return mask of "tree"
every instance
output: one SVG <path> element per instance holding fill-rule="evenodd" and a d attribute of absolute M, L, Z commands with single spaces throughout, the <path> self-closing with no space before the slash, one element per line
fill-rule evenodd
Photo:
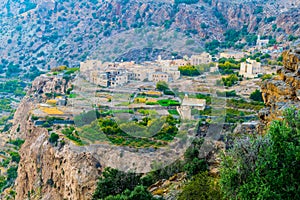
<path fill-rule="evenodd" d="M 221 187 L 225 195 L 231 199 L 300 199 L 300 158 L 299 154 L 300 144 L 300 112 L 296 113 L 295 109 L 289 109 L 284 112 L 284 121 L 273 121 L 266 135 L 255 138 L 245 138 L 236 142 L 234 148 L 225 155 L 221 165 L 220 174 L 220 181 Z"/>
<path fill-rule="evenodd" d="M 50 137 L 49 138 L 49 142 L 53 144 L 56 144 L 59 138 L 58 134 L 55 133 L 51 133 Z"/>
<path fill-rule="evenodd" d="M 18 152 L 12 152 L 8 153 L 10 154 L 12 161 L 13 162 L 19 163 L 20 159 L 20 156 Z"/>
<path fill-rule="evenodd" d="M 126 173 L 122 171 L 116 170 L 118 169 L 109 168 L 105 168 L 105 169 L 102 174 L 102 175 L 99 179 L 95 193 L 93 195 L 93 199 L 97 200 L 98 199 L 103 199 L 108 196 L 111 195 L 115 195 L 120 194 L 126 190 L 126 189 L 131 190 L 133 190 L 136 186 L 140 184 L 140 175 L 138 175 L 134 173 Z"/>
<path fill-rule="evenodd" d="M 292 41 L 297 40 L 298 37 L 291 35 L 288 36 L 288 41 Z"/>
<path fill-rule="evenodd" d="M 162 81 L 158 81 L 156 85 L 156 89 L 160 91 L 170 90 L 169 89 L 168 84 L 166 82 Z"/>
<path fill-rule="evenodd" d="M 18 166 L 11 166 L 7 171 L 7 181 L 10 182 L 14 181 L 17 177 L 18 173 L 17 174 Z"/>
<path fill-rule="evenodd" d="M 134 189 L 130 194 L 128 200 L 134 200 L 138 199 L 149 200 L 156 199 L 154 198 L 153 198 L 151 193 L 146 190 L 144 186 L 139 185 L 138 187 L 137 185 Z"/>
<path fill-rule="evenodd" d="M 209 176 L 207 172 L 203 172 L 193 177 L 191 181 L 186 185 L 184 187 L 182 192 L 179 196 L 178 200 L 196 199 L 199 200 L 217 200 L 222 199 L 222 195 L 219 184 L 218 183 L 213 177 Z"/>
<path fill-rule="evenodd" d="M 186 66 L 181 66 L 180 65 L 179 70 L 182 75 L 189 76 L 196 76 L 200 75 L 200 74 L 199 70 L 194 66 L 188 65 Z"/>
<path fill-rule="evenodd" d="M 2 192 L 2 189 L 7 183 L 5 176 L 0 176 L 0 189 Z"/>
<path fill-rule="evenodd" d="M 125 190 L 122 194 L 119 194 L 115 196 L 111 195 L 105 198 L 105 200 L 154 200 L 158 198 L 154 198 L 150 192 L 146 190 L 144 186 L 140 185 L 139 185 L 135 187 L 133 191 L 127 190 L 129 189 Z"/>
<path fill-rule="evenodd" d="M 250 95 L 250 99 L 254 100 L 255 101 L 263 102 L 262 93 L 257 89 L 252 93 Z"/>
<path fill-rule="evenodd" d="M 184 163 L 185 161 L 184 169 L 189 177 L 190 177 L 199 173 L 202 172 L 206 171 L 208 168 L 206 161 L 203 159 L 199 159 L 199 150 L 201 147 L 204 141 L 203 139 L 195 139 L 192 143 L 190 147 L 188 148 L 184 154 Z"/>
<path fill-rule="evenodd" d="M 228 87 L 230 87 L 237 83 L 238 79 L 239 80 L 236 74 L 232 74 L 227 77 L 222 77 L 222 81 L 221 83 L 220 81 L 216 83 L 221 84 L 223 82 L 224 85 Z"/>
<path fill-rule="evenodd" d="M 210 42 L 205 43 L 205 47 L 206 51 L 212 51 L 216 49 L 220 46 L 220 42 L 217 40 L 213 40 Z"/>

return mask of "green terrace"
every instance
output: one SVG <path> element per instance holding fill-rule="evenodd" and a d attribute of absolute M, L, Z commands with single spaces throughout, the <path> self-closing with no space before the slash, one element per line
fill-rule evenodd
<path fill-rule="evenodd" d="M 164 146 L 175 138 L 178 132 L 177 125 L 180 121 L 172 117 L 171 115 L 159 117 L 151 117 L 155 113 L 151 110 L 139 110 L 143 117 L 139 119 L 134 119 L 131 121 L 114 120 L 111 115 L 103 116 L 103 112 L 96 115 L 90 112 L 77 116 L 77 120 L 80 120 L 81 124 L 75 124 L 78 126 L 76 131 L 74 127 L 66 129 L 62 133 L 79 145 L 89 143 L 106 142 L 110 142 L 115 145 L 132 147 L 137 148 L 145 148 L 152 147 L 156 148 Z"/>
<path fill-rule="evenodd" d="M 160 104 L 158 105 L 165 106 L 180 106 L 180 102 L 179 102 L 175 100 L 165 99 L 160 100 L 156 101 Z"/>

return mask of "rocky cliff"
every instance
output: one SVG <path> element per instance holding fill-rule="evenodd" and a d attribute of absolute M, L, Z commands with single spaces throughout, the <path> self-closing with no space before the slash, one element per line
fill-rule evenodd
<path fill-rule="evenodd" d="M 261 88 L 264 101 L 267 107 L 260 112 L 260 117 L 263 121 L 268 122 L 274 119 L 280 119 L 283 111 L 287 108 L 294 106 L 296 108 L 300 108 L 300 48 L 300 44 L 296 45 L 290 50 L 283 53 L 283 67 L 279 68 L 277 72 L 278 74 L 274 79 L 268 80 L 263 83 Z"/>
<path fill-rule="evenodd" d="M 16 199 L 25 199 L 29 197 L 31 199 L 57 200 L 64 199 L 73 200 L 75 199 L 80 200 L 91 199 L 93 193 L 96 187 L 96 183 L 101 171 L 101 164 L 89 153 L 84 152 L 80 153 L 72 151 L 69 146 L 59 142 L 57 146 L 50 144 L 48 140 L 49 138 L 48 131 L 43 128 L 33 128 L 22 147 L 20 151 L 21 159 L 19 166 L 18 175 L 16 182 L 16 190 L 17 194 Z"/>
<path fill-rule="evenodd" d="M 67 199 L 71 200 L 76 199 L 82 200 L 91 199 L 98 178 L 101 172 L 101 166 L 98 160 L 93 157 L 91 153 L 84 151 L 79 151 L 71 148 L 72 144 L 61 136 L 56 145 L 49 143 L 49 131 L 45 128 L 34 126 L 30 118 L 32 109 L 36 107 L 37 104 L 42 103 L 48 98 L 46 94 L 49 93 L 66 94 L 67 89 L 71 87 L 71 82 L 66 78 L 58 76 L 47 76 L 43 75 L 35 79 L 25 98 L 21 102 L 15 114 L 13 122 L 13 126 L 9 134 L 11 138 L 23 138 L 25 142 L 19 152 L 21 157 L 18 169 L 18 176 L 14 186 L 17 193 L 16 199 L 39 199 L 52 200 Z"/>

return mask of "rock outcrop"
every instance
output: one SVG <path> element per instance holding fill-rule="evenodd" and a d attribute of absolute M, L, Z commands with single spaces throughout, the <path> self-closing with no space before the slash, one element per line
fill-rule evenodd
<path fill-rule="evenodd" d="M 31 89 L 29 92 L 31 94 L 35 93 L 36 94 L 42 94 L 42 97 L 46 98 L 45 94 L 46 95 L 48 93 L 65 94 L 67 89 L 71 87 L 71 82 L 67 79 L 62 76 L 51 76 L 43 75 L 38 77 L 33 81 Z"/>
<path fill-rule="evenodd" d="M 16 199 L 26 199 L 30 196 L 30 199 L 58 200 L 62 199 L 75 200 L 82 200 L 91 199 L 97 184 L 96 183 L 101 171 L 101 164 L 89 153 L 83 152 L 81 153 L 72 151 L 69 146 L 59 142 L 57 146 L 55 146 L 48 141 L 48 131 L 43 128 L 34 128 L 30 135 L 30 139 L 27 139 L 20 151 L 21 159 L 18 171 L 18 177 L 16 181 L 16 190 L 17 194 Z"/>
<path fill-rule="evenodd" d="M 20 104 L 14 116 L 13 122 L 13 126 L 10 131 L 9 136 L 12 138 L 21 138 L 25 140 L 19 152 L 21 157 L 18 169 L 18 176 L 14 186 L 17 193 L 16 199 L 35 199 L 54 200 L 66 199 L 71 200 L 75 199 L 82 200 L 87 200 L 91 199 L 96 186 L 96 182 L 100 175 L 102 167 L 98 160 L 93 156 L 91 152 L 74 150 L 70 141 L 64 141 L 62 135 L 56 145 L 50 143 L 48 129 L 34 126 L 30 119 L 31 111 L 37 103 L 42 103 L 48 98 L 46 94 L 49 93 L 65 94 L 67 89 L 71 87 L 71 82 L 63 77 L 55 76 L 39 76 L 33 83 L 26 96 Z"/>
<path fill-rule="evenodd" d="M 72 88 L 72 82 L 67 79 L 63 77 L 55 76 L 49 76 L 43 75 L 38 77 L 32 82 L 32 86 L 29 90 L 24 98 L 19 105 L 14 115 L 12 128 L 10 130 L 10 138 L 21 138 L 25 139 L 27 134 L 32 130 L 29 117 L 34 106 L 39 103 L 44 103 L 47 98 L 54 98 L 52 97 L 47 97 L 47 94 L 54 94 L 54 93 L 62 95 L 66 94 L 67 89 Z"/>
<path fill-rule="evenodd" d="M 300 49 L 300 45 L 295 45 L 290 51 L 286 51 L 282 54 L 283 58 L 283 67 L 277 70 L 278 76 L 270 80 L 268 80 L 263 83 L 261 88 L 264 101 L 267 107 L 260 111 L 260 117 L 264 122 L 268 123 L 275 119 L 281 119 L 282 113 L 284 110 L 290 107 L 300 108 Z"/>

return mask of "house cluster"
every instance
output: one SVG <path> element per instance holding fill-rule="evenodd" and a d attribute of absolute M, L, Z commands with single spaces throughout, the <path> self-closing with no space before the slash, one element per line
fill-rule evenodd
<path fill-rule="evenodd" d="M 97 61 L 91 62 L 93 61 L 89 61 L 85 63 L 81 63 L 81 67 L 80 65 L 81 72 L 87 80 L 97 85 L 104 87 L 114 87 L 121 86 L 126 84 L 130 81 L 150 81 L 154 82 L 163 81 L 168 82 L 180 78 L 180 73 L 178 69 L 178 65 L 173 65 L 167 66 L 163 65 L 159 65 L 159 63 L 144 63 L 140 65 L 133 62 L 109 63 L 98 63 L 97 66 L 91 67 L 88 63 L 97 63 Z"/>
<path fill-rule="evenodd" d="M 193 65 L 206 64 L 212 62 L 212 56 L 207 53 L 203 53 L 199 55 L 194 55 L 189 59 L 181 59 L 163 60 L 160 55 L 157 60 L 153 62 L 145 62 L 141 64 L 137 64 L 132 61 L 130 62 L 108 62 L 102 63 L 101 61 L 93 60 L 89 60 L 80 64 L 80 71 L 83 76 L 89 81 L 97 85 L 104 87 L 115 87 L 124 85 L 131 81 L 148 81 L 156 83 L 160 81 L 168 82 L 177 80 L 180 78 L 180 74 L 179 67 L 184 66 L 191 64 Z"/>

